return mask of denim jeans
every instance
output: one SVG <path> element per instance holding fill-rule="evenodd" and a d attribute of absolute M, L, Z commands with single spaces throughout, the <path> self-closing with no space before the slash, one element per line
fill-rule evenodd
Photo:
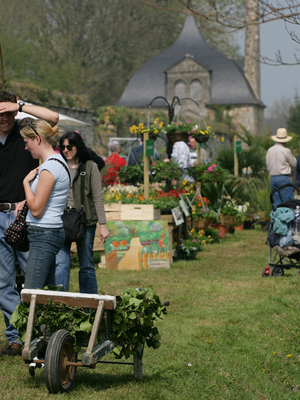
<path fill-rule="evenodd" d="M 10 316 L 14 311 L 16 307 L 20 302 L 20 297 L 16 287 L 16 269 L 19 264 L 25 276 L 28 252 L 24 253 L 15 250 L 5 242 L 4 237 L 6 231 L 11 223 L 15 220 L 14 211 L 9 212 L 0 212 L 0 308 L 3 312 L 6 326 L 5 335 L 6 339 L 11 343 L 15 342 L 22 343 L 17 341 L 19 335 L 15 327 L 9 323 Z"/>
<path fill-rule="evenodd" d="M 273 210 L 275 210 L 279 204 L 289 200 L 294 199 L 294 187 L 293 189 L 292 185 L 274 193 L 273 198 Z M 276 176 L 271 176 L 271 191 L 287 183 L 292 183 L 290 177 L 287 175 L 278 175 Z"/>
<path fill-rule="evenodd" d="M 28 226 L 28 236 L 30 249 L 29 250 L 26 275 L 24 287 L 27 289 L 43 289 L 46 284 L 55 285 L 55 268 L 56 264 L 55 259 L 64 242 L 65 235 L 63 227 L 59 228 L 46 228 L 34 226 Z"/>
<path fill-rule="evenodd" d="M 80 293 L 98 294 L 98 289 L 93 258 L 93 247 L 96 225 L 87 226 L 84 239 L 81 241 L 76 242 L 80 268 L 79 273 L 79 285 Z M 70 252 L 71 242 L 66 241 L 56 257 L 56 271 L 55 273 L 56 285 L 62 284 L 69 292 L 70 264 Z"/>

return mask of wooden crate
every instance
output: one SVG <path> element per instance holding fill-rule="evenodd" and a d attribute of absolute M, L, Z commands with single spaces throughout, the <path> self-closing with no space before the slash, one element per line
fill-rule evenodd
<path fill-rule="evenodd" d="M 163 214 L 165 215 L 161 215 L 160 219 L 166 221 L 170 224 L 174 223 L 174 219 L 172 214 Z"/>
<path fill-rule="evenodd" d="M 136 220 L 140 221 L 159 220 L 161 216 L 161 211 L 158 209 L 154 209 L 154 205 L 152 204 L 148 204 L 144 205 L 140 204 L 121 204 L 121 220 L 124 221 L 129 221 Z"/>
<path fill-rule="evenodd" d="M 119 221 L 121 218 L 121 203 L 112 203 L 110 204 L 104 204 L 105 212 L 107 221 Z"/>

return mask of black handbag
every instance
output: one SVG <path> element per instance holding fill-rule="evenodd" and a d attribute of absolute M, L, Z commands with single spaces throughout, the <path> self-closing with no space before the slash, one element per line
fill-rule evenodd
<path fill-rule="evenodd" d="M 81 186 L 81 208 L 79 212 L 73 209 L 66 210 L 62 216 L 64 231 L 65 229 L 65 241 L 79 241 L 84 239 L 85 232 L 86 228 L 86 215 L 83 209 L 84 189 L 84 184 L 86 172 L 84 170 L 86 165 L 83 163 L 80 170 Z"/>
<path fill-rule="evenodd" d="M 4 238 L 7 244 L 8 244 L 15 249 L 19 251 L 26 252 L 29 250 L 29 243 L 27 233 L 26 217 L 28 212 L 28 207 L 27 202 L 25 202 L 18 216 L 14 222 L 12 222 L 7 230 Z"/>

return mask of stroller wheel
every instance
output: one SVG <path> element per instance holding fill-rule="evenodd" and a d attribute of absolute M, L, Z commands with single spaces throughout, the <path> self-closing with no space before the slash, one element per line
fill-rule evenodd
<path fill-rule="evenodd" d="M 267 268 L 263 268 L 262 273 L 262 277 L 268 277 L 270 272 L 270 271 L 269 267 L 265 267 Z"/>
<path fill-rule="evenodd" d="M 284 274 L 284 269 L 281 267 L 278 266 L 270 268 L 270 276 L 283 276 Z"/>

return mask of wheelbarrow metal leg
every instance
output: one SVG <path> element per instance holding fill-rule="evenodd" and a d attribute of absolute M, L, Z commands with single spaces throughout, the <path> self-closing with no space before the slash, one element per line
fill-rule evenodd
<path fill-rule="evenodd" d="M 98 304 L 97 310 L 93 326 L 89 342 L 88 347 L 86 353 L 88 355 L 92 354 L 95 344 L 100 325 L 100 324 L 104 309 L 104 301 L 102 301 L 100 300 Z"/>
<path fill-rule="evenodd" d="M 138 354 L 135 354 L 134 357 L 134 378 L 138 380 L 142 380 L 143 378 L 143 345 L 141 344 L 139 344 L 139 350 Z"/>
<path fill-rule="evenodd" d="M 103 314 L 105 303 L 101 299 L 98 303 L 98 305 L 94 322 L 91 334 L 89 341 L 87 350 L 84 354 L 82 359 L 84 364 L 86 365 L 90 365 L 94 364 L 95 360 L 94 348 L 101 321 L 101 319 Z"/>

